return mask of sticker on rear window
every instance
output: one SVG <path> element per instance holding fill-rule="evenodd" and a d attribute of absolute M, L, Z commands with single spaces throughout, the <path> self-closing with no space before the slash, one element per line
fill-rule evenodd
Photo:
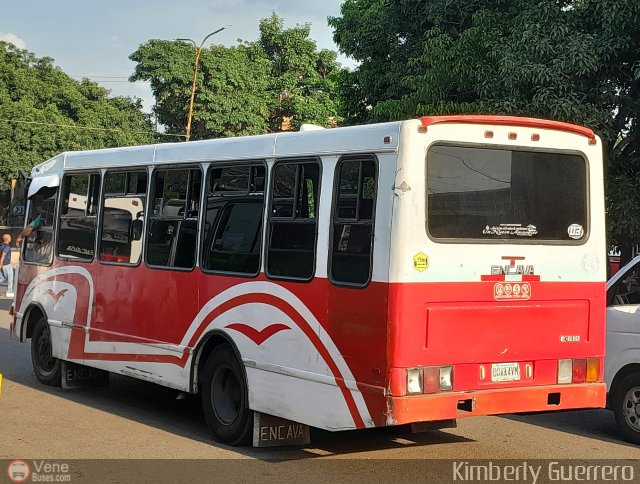
<path fill-rule="evenodd" d="M 582 226 L 578 224 L 572 224 L 567 229 L 569 237 L 573 239 L 578 239 L 582 238 L 584 234 L 584 230 Z"/>
<path fill-rule="evenodd" d="M 531 237 L 539 233 L 535 225 L 530 224 L 526 226 L 522 226 L 522 224 L 501 224 L 497 226 L 492 226 L 486 225 L 482 232 L 484 235 L 511 236 Z"/>

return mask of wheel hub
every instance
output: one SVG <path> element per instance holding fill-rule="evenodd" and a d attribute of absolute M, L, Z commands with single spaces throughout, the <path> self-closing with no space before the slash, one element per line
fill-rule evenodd
<path fill-rule="evenodd" d="M 640 431 L 640 387 L 634 387 L 629 390 L 626 395 L 623 402 L 623 410 L 625 418 L 630 427 L 637 431 Z"/>
<path fill-rule="evenodd" d="M 212 406 L 218 420 L 225 425 L 230 425 L 239 417 L 242 400 L 240 385 L 236 376 L 231 368 L 227 367 L 218 367 L 214 373 L 213 382 L 211 389 L 211 396 Z"/>

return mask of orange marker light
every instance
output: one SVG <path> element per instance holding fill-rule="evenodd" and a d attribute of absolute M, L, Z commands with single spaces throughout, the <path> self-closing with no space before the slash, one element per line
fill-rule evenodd
<path fill-rule="evenodd" d="M 513 132 L 510 132 L 508 135 L 508 139 L 511 140 L 516 140 L 517 138 L 517 133 Z"/>
<path fill-rule="evenodd" d="M 540 139 L 540 135 L 536 133 L 535 133 L 531 135 L 531 140 L 534 141 L 539 141 Z"/>
<path fill-rule="evenodd" d="M 586 382 L 596 382 L 600 380 L 600 362 L 599 358 L 588 358 L 587 361 Z"/>
<path fill-rule="evenodd" d="M 492 132 L 494 131 L 487 130 L 484 134 L 485 138 L 493 138 L 494 133 Z"/>

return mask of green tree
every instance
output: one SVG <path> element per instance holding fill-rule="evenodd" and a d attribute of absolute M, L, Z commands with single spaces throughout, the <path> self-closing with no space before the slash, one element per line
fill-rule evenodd
<path fill-rule="evenodd" d="M 240 45 L 232 47 L 214 46 L 203 49 L 199 63 L 192 122 L 192 139 L 258 134 L 266 132 L 268 128 L 267 120 L 269 113 L 270 96 L 267 90 L 270 79 L 270 63 L 262 51 L 254 45 Z M 151 40 L 138 48 L 129 58 L 137 63 L 130 81 L 143 80 L 150 81 L 152 91 L 156 99 L 155 112 L 159 120 L 171 132 L 181 133 L 185 131 L 193 77 L 195 51 L 191 44 L 179 41 Z"/>
<path fill-rule="evenodd" d="M 324 49 L 318 51 L 316 43 L 309 38 L 310 24 L 284 29 L 283 19 L 274 14 L 270 17 L 261 20 L 259 25 L 260 35 L 258 43 L 271 63 L 271 75 L 269 89 L 273 96 L 272 108 L 269 118 L 270 131 L 279 131 L 283 123 L 288 119 L 296 129 L 303 123 L 313 123 L 325 126 L 335 125 L 338 120 L 339 103 L 338 82 L 340 71 L 335 52 Z"/>
<path fill-rule="evenodd" d="M 35 165 L 62 151 L 100 148 L 148 143 L 155 139 L 148 116 L 142 114 L 140 101 L 121 97 L 109 97 L 109 91 L 86 79 L 79 81 L 72 79 L 53 63 L 50 57 L 37 58 L 33 53 L 16 48 L 13 44 L 0 42 L 0 189 L 7 189 L 11 178 L 15 177 L 20 169 L 28 172 Z"/>
<path fill-rule="evenodd" d="M 358 67 L 347 79 L 342 91 L 360 96 L 346 101 L 352 119 L 387 120 L 432 114 L 471 113 L 513 114 L 562 120 L 592 127 L 603 137 L 607 168 L 609 229 L 612 241 L 624 244 L 640 240 L 640 194 L 638 178 L 638 131 L 640 63 L 640 3 L 629 0 L 445 0 L 391 2 L 384 0 L 345 0 L 340 16 L 328 20 L 334 28 L 334 38 L 342 51 L 361 62 Z"/>
<path fill-rule="evenodd" d="M 306 121 L 328 126 L 337 119 L 338 107 L 337 79 L 340 73 L 335 52 L 317 49 L 315 42 L 309 39 L 309 24 L 284 30 L 282 19 L 275 15 L 260 22 L 260 39 L 256 42 L 240 42 L 232 48 L 216 45 L 203 49 L 199 65 L 192 123 L 192 139 L 245 135 L 280 131 L 284 120 L 288 119 L 295 128 Z M 138 48 L 129 58 L 138 64 L 130 80 L 150 81 L 156 104 L 155 111 L 160 122 L 172 132 L 184 132 L 192 86 L 195 50 L 192 45 L 178 41 L 150 40 Z"/>

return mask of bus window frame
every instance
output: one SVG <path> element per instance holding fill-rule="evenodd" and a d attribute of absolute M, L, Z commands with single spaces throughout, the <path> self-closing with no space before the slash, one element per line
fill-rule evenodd
<path fill-rule="evenodd" d="M 104 191 L 104 185 L 107 174 L 112 173 L 124 173 L 147 172 L 147 183 L 145 195 L 147 206 L 149 195 L 151 177 L 149 167 L 145 165 L 135 167 L 124 167 L 110 168 L 103 171 L 102 175 L 101 192 L 99 208 L 99 225 L 97 231 L 97 245 L 96 252 L 99 256 L 95 258 L 100 265 L 127 267 L 137 267 L 141 265 L 143 261 L 145 248 L 147 219 L 148 214 L 147 207 L 144 208 L 145 216 L 143 224 L 142 253 L 138 262 L 134 264 L 130 263 L 111 262 L 101 260 L 98 252 L 100 247 L 100 243 L 102 238 L 102 232 L 104 212 L 104 204 L 106 201 L 106 194 Z"/>
<path fill-rule="evenodd" d="M 55 240 L 54 255 L 58 260 L 67 262 L 92 264 L 97 258 L 96 256 L 98 248 L 97 236 L 98 230 L 97 226 L 101 211 L 103 181 L 102 170 L 96 168 L 89 170 L 75 170 L 63 171 L 60 184 L 58 198 L 59 204 L 56 209 Z M 67 177 L 77 175 L 97 175 L 99 178 L 98 207 L 96 215 L 86 216 L 88 206 L 85 210 L 85 218 L 94 218 L 96 221 L 96 233 L 94 237 L 93 252 L 93 256 L 89 259 L 71 258 L 60 255 L 58 246 L 59 238 L 59 232 L 61 228 L 61 220 L 67 215 L 62 215 L 63 194 L 65 189 L 65 181 Z"/>
<path fill-rule="evenodd" d="M 380 165 L 379 160 L 375 153 L 370 153 L 347 154 L 340 157 L 337 162 L 334 170 L 333 179 L 333 188 L 331 210 L 329 222 L 329 236 L 327 268 L 327 277 L 333 286 L 357 289 L 366 289 L 372 281 L 374 260 L 376 212 L 379 190 Z M 354 219 L 339 218 L 335 216 L 339 197 L 339 190 L 340 180 L 339 173 L 344 162 L 351 161 L 370 161 L 365 158 L 369 158 L 374 163 L 376 179 L 372 211 L 371 229 L 369 274 L 366 283 L 361 284 L 337 281 L 332 277 L 333 250 L 334 222 L 353 222 L 355 219 L 355 224 L 358 224 L 358 213 Z"/>
<path fill-rule="evenodd" d="M 589 241 L 591 234 L 591 192 L 591 167 L 588 158 L 585 153 L 579 150 L 570 149 L 536 148 L 528 146 L 512 146 L 501 144 L 487 144 L 442 140 L 437 140 L 427 145 L 423 162 L 424 170 L 424 197 L 425 219 L 424 226 L 427 237 L 432 242 L 439 244 L 467 244 L 500 245 L 510 244 L 523 245 L 577 246 L 585 245 Z M 585 184 L 584 188 L 585 198 L 585 217 L 587 224 L 584 236 L 578 240 L 549 240 L 511 239 L 496 238 L 492 239 L 468 238 L 439 238 L 432 236 L 429 227 L 428 174 L 428 156 L 431 148 L 440 145 L 450 147 L 461 147 L 481 149 L 488 149 L 542 153 L 577 155 L 583 160 L 585 168 Z"/>
<path fill-rule="evenodd" d="M 194 163 L 158 165 L 150 167 L 147 189 L 147 202 L 145 227 L 144 227 L 143 253 L 142 258 L 146 267 L 153 270 L 158 270 L 175 271 L 183 273 L 188 273 L 192 272 L 199 267 L 200 236 L 197 232 L 201 229 L 202 215 L 202 204 L 204 189 L 205 170 L 202 163 Z M 201 184 L 199 196 L 199 210 L 196 225 L 196 235 L 195 239 L 196 243 L 193 266 L 189 268 L 149 264 L 147 260 L 147 256 L 149 237 L 149 230 L 151 226 L 153 208 L 155 204 L 155 188 L 154 184 L 157 171 L 178 171 L 199 169 L 201 176 Z M 185 204 L 189 201 L 191 186 L 187 186 L 187 198 Z M 167 220 L 179 220 L 176 218 L 164 219 Z M 186 218 L 180 220 L 191 220 Z"/>
<path fill-rule="evenodd" d="M 232 277 L 240 277 L 248 279 L 254 279 L 258 277 L 262 271 L 263 263 L 266 260 L 263 254 L 265 246 L 265 222 L 268 215 L 268 208 L 269 184 L 270 180 L 268 162 L 262 158 L 257 160 L 242 160 L 218 163 L 212 162 L 208 165 L 204 179 L 203 188 L 202 203 L 204 207 L 200 229 L 199 240 L 200 241 L 198 266 L 203 273 L 209 275 Z M 253 273 L 246 273 L 227 271 L 211 270 L 204 267 L 206 245 L 205 234 L 206 215 L 208 209 L 206 205 L 208 202 L 208 188 L 211 175 L 214 169 L 220 169 L 238 167 L 243 167 L 245 166 L 250 167 L 259 166 L 263 166 L 265 170 L 265 176 L 263 196 L 263 212 L 260 230 L 261 244 L 258 256 L 259 260 L 257 272 Z M 215 224 L 210 229 L 214 234 L 221 220 L 216 220 Z M 244 196 L 250 197 L 252 194 L 249 187 Z M 224 194 L 219 197 L 224 199 Z M 227 197 L 232 198 L 233 194 Z"/>
<path fill-rule="evenodd" d="M 62 187 L 62 181 L 56 190 L 55 200 L 54 217 L 52 229 L 52 242 L 53 246 L 50 259 L 48 263 L 44 263 L 32 261 L 27 261 L 25 258 L 25 254 L 27 243 L 26 236 L 20 245 L 20 264 L 24 264 L 44 267 L 51 267 L 57 257 L 57 245 L 60 210 Z M 26 213 L 31 220 L 26 221 L 23 230 L 30 224 L 33 219 L 31 213 L 32 203 L 32 199 L 27 199 L 28 203 L 26 209 Z M 63 177 L 66 173 L 64 171 L 62 175 Z"/>
<path fill-rule="evenodd" d="M 320 156 L 301 156 L 303 157 L 280 158 L 275 159 L 268 174 L 269 179 L 268 190 L 268 199 L 266 205 L 267 212 L 264 222 L 264 236 L 266 241 L 263 245 L 264 257 L 264 272 L 266 277 L 271 280 L 286 281 L 298 283 L 310 283 L 316 276 L 317 269 L 318 237 L 320 218 L 320 207 L 323 172 L 323 163 Z M 304 164 L 307 163 L 315 163 L 318 167 L 318 188 L 316 205 L 315 229 L 314 234 L 313 269 L 309 278 L 301 278 L 286 276 L 273 275 L 268 272 L 268 254 L 270 245 L 270 226 L 272 218 L 271 213 L 273 201 L 273 193 L 274 189 L 273 185 L 275 180 L 274 173 L 278 165 L 283 164 Z M 288 219 L 276 217 L 276 221 L 283 221 Z M 296 198 L 294 193 L 294 204 Z M 288 220 L 295 220 L 294 217 Z"/>

